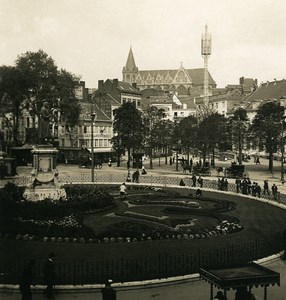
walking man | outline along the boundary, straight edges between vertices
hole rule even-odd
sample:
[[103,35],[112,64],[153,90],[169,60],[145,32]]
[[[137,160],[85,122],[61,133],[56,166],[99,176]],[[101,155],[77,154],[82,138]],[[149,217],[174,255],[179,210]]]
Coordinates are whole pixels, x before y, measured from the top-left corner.
[[33,277],[33,271],[35,264],[35,260],[30,260],[26,267],[24,269],[22,273],[20,284],[20,289],[22,296],[22,300],[32,300],[31,283],[32,285]]
[[54,253],[50,253],[47,260],[46,261],[43,268],[44,281],[47,286],[44,292],[48,299],[54,299],[53,290],[55,283],[56,276],[55,269],[54,258],[55,260],[55,255]]

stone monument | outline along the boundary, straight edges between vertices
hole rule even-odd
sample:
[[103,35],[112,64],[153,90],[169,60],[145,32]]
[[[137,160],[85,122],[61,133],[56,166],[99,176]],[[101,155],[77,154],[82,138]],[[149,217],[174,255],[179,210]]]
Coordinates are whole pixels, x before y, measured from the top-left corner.
[[67,196],[64,189],[61,185],[58,179],[58,171],[56,167],[56,157],[58,150],[50,144],[48,143],[50,136],[50,115],[47,102],[44,102],[41,112],[39,120],[39,126],[38,131],[39,140],[40,144],[33,147],[31,151],[33,156],[33,169],[31,173],[32,177],[32,181],[26,189],[24,193],[24,197],[28,200],[36,201],[43,200],[49,198],[49,199],[58,200]]

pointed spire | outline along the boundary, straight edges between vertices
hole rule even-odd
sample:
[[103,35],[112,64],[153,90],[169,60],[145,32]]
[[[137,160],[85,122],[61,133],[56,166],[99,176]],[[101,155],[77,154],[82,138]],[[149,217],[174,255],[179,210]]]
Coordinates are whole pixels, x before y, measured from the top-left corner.
[[130,49],[127,60],[126,65],[125,67],[126,71],[131,71],[136,70],[137,67],[136,66],[133,54],[132,48],[130,45]]

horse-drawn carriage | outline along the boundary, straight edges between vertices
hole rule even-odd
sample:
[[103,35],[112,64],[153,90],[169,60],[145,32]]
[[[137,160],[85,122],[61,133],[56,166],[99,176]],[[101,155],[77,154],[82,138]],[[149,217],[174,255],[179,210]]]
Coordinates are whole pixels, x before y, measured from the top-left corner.
[[226,168],[221,167],[217,167],[216,169],[218,173],[218,176],[222,171],[223,175],[223,176],[231,178],[239,178],[248,177],[248,173],[245,171],[245,167],[244,165],[240,165],[232,163],[230,167]]
[[249,177],[247,172],[245,172],[245,166],[243,165],[233,164],[228,168],[226,168],[226,177],[237,178]]
[[211,175],[210,167],[209,164],[205,164],[204,166],[197,165],[193,167],[193,173],[196,175],[203,175],[203,176],[207,175]]

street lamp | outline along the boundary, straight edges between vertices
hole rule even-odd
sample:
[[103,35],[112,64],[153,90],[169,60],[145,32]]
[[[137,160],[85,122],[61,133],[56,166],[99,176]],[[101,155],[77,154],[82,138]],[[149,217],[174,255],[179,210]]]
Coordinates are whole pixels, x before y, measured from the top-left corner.
[[91,163],[91,181],[94,182],[94,133],[93,129],[94,121],[96,117],[96,113],[93,112],[90,114],[91,118],[91,156],[92,154]]

